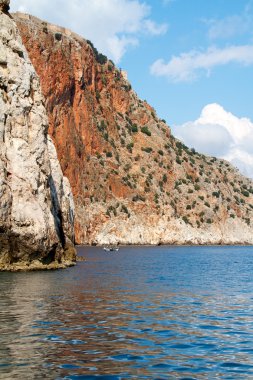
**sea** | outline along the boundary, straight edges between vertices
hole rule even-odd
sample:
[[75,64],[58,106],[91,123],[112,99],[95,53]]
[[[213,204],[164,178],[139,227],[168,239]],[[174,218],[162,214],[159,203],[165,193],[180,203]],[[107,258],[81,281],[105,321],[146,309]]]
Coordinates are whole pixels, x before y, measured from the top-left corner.
[[253,379],[253,247],[249,246],[181,246],[135,247],[120,247],[119,252],[106,252],[100,247],[78,247],[78,255],[84,257],[86,261],[79,261],[76,266],[65,270],[24,273],[0,273],[0,379],[103,379],[107,380],[126,379],[179,379],[183,380],[204,379]]

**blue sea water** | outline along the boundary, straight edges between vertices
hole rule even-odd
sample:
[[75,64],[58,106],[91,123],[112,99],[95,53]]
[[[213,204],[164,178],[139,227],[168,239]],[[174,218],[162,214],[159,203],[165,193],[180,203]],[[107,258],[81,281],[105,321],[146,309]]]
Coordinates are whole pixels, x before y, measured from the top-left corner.
[[78,263],[76,267],[61,271],[24,273],[0,273],[0,379],[7,379],[158,379],[253,379],[253,247],[122,247],[118,253],[108,253],[97,247],[78,247],[79,255],[86,256],[86,261]]

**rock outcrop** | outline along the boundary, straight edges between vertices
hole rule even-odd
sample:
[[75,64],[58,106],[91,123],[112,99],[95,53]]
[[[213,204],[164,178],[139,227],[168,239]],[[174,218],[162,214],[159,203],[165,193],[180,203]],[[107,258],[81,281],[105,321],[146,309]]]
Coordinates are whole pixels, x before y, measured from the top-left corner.
[[47,133],[48,129],[48,122],[43,97],[41,93],[39,79],[29,59],[15,23],[8,13],[9,1],[0,0],[0,270],[25,270],[64,267],[68,265],[72,265],[75,260],[74,235],[73,227],[74,221],[74,206],[69,183],[62,173],[53,143]]
[[164,120],[159,119],[152,107],[138,98],[127,79],[126,75],[115,67],[113,63],[97,52],[92,43],[66,29],[49,24],[34,17],[18,13],[14,16],[31,60],[41,80],[42,90],[46,99],[46,107],[49,120],[49,132],[55,144],[63,172],[69,178],[73,191],[76,207],[76,228],[77,240],[81,243],[102,244],[106,243],[143,244],[175,243],[218,244],[253,243],[253,184],[226,161],[198,154],[174,138]]

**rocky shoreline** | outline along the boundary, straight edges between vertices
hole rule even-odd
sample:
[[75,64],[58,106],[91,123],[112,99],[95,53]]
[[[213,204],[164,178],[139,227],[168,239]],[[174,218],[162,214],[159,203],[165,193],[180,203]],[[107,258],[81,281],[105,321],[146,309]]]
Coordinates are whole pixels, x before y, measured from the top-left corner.
[[38,261],[35,261],[31,262],[25,262],[13,264],[9,264],[1,265],[0,268],[0,272],[28,272],[33,271],[50,270],[67,269],[65,268],[71,267],[76,265],[76,262],[70,261],[64,261],[60,263],[56,262],[53,262],[49,264],[43,264],[42,262]]
[[230,219],[202,228],[195,228],[179,219],[174,219],[167,221],[165,217],[152,221],[152,224],[145,219],[145,224],[142,219],[137,217],[131,220],[131,218],[123,220],[119,218],[112,219],[100,226],[92,229],[91,239],[86,243],[97,245],[117,245],[115,244],[128,245],[238,245],[249,245],[253,244],[253,239],[252,228],[238,219]]

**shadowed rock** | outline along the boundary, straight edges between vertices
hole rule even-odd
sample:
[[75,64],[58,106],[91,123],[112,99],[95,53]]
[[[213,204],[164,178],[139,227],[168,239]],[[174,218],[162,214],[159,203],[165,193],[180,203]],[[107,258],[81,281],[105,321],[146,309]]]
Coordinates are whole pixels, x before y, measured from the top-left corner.
[[5,12],[3,13],[7,13],[9,11],[10,7],[9,8],[10,0],[0,0],[0,11]]

